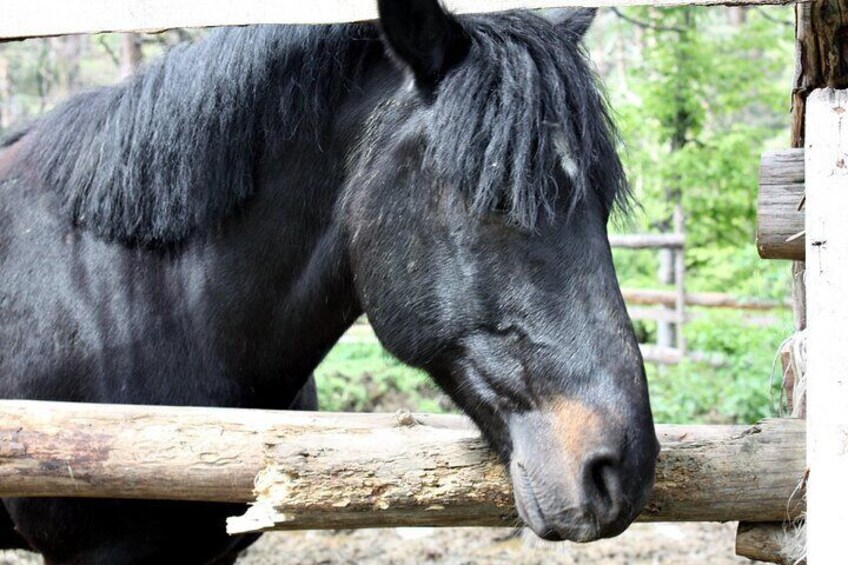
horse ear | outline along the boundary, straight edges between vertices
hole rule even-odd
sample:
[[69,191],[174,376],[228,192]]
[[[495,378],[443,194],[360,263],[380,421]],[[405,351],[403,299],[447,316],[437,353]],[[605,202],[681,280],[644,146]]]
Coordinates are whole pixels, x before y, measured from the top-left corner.
[[576,9],[565,8],[561,9],[551,9],[542,11],[542,17],[550,21],[572,38],[575,43],[580,41],[586,33],[594,20],[597,13],[597,8],[580,8]]
[[419,86],[426,88],[435,88],[447,72],[462,61],[467,54],[470,47],[470,39],[458,22],[442,8],[438,0],[379,0],[378,4],[381,24],[384,38],[398,59],[410,67],[414,74]]

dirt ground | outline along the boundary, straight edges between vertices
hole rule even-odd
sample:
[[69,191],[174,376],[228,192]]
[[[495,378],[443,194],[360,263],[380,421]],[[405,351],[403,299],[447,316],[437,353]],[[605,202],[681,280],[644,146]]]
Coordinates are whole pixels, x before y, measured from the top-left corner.
[[[685,565],[703,563],[714,565],[731,565],[752,563],[734,555],[735,524],[636,524],[618,538],[585,545],[543,542],[527,531],[516,532],[502,529],[471,528],[433,529],[427,528],[321,532],[268,533],[238,561],[238,565],[266,565],[283,564],[306,565],[366,565],[370,564],[403,565],[435,564],[454,565],[549,565],[593,564],[616,565]],[[21,552],[0,552],[0,565],[36,565],[42,562],[33,555]]]

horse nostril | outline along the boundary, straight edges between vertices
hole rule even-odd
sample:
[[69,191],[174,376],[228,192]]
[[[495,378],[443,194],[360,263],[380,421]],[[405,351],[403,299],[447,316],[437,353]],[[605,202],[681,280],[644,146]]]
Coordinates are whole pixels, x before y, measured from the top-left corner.
[[619,458],[609,453],[596,453],[587,457],[583,465],[583,486],[588,502],[600,525],[604,525],[616,520],[620,514],[622,498]]

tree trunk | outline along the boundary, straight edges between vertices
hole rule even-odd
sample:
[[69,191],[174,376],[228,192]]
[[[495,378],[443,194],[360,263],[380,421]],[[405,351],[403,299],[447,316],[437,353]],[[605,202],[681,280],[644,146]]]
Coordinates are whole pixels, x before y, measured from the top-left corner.
[[83,45],[87,38],[79,35],[72,35],[63,37],[53,38],[50,45],[55,64],[55,88],[53,94],[56,100],[61,100],[66,98],[78,89],[79,81],[80,64],[83,51]]
[[120,45],[120,57],[119,80],[122,80],[132,75],[140,66],[143,60],[141,37],[138,33],[126,33],[121,34]]

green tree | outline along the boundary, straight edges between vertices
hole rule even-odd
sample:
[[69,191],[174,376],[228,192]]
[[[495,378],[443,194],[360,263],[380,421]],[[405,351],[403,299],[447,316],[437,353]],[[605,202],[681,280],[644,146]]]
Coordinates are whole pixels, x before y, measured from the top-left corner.
[[[628,171],[644,211],[637,220],[638,229],[665,229],[674,206],[681,201],[687,220],[688,243],[687,274],[695,287],[756,295],[779,295],[786,290],[784,265],[758,261],[754,247],[757,175],[760,156],[767,147],[787,144],[789,121],[789,94],[793,60],[793,35],[791,26],[777,24],[790,21],[791,12],[785,8],[747,10],[735,23],[724,9],[707,10],[687,7],[670,9],[638,8],[620,12],[615,32],[624,37],[642,37],[633,47],[624,75],[610,77],[612,105],[616,110],[625,143],[624,153]],[[643,266],[622,257],[623,274],[650,272]]]

